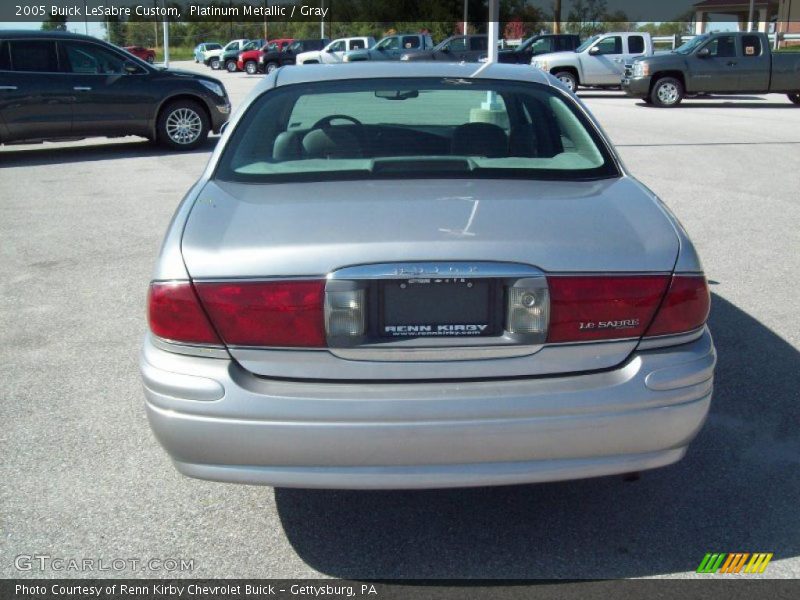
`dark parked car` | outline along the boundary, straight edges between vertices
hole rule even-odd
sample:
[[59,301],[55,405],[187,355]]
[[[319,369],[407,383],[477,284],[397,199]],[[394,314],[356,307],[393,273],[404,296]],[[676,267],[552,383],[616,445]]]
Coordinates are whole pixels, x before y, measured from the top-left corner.
[[564,51],[574,51],[580,44],[580,37],[577,35],[565,34],[548,34],[546,35],[536,35],[529,38],[517,47],[512,49],[502,50],[498,51],[498,62],[504,63],[521,64],[530,64],[532,57],[542,54]]
[[403,54],[400,60],[405,61],[436,60],[452,62],[477,62],[481,57],[486,55],[488,48],[488,36],[480,34],[463,36],[465,35],[452,36],[446,39],[432,49],[411,51]]
[[239,56],[242,52],[260,49],[267,44],[265,40],[257,39],[255,40],[251,40],[243,45],[226,50],[223,51],[219,59],[220,68],[224,68],[229,72],[236,72],[239,70],[238,65]]
[[141,59],[151,64],[155,63],[155,50],[140,46],[126,46],[124,49],[128,52]]
[[765,34],[754,32],[724,32],[697,36],[671,53],[638,58],[627,69],[621,85],[628,95],[643,99],[648,103],[661,107],[677,106],[687,94],[719,93],[730,94],[771,93],[785,93],[793,103],[800,104],[800,54],[793,53],[777,54],[771,52],[769,40]]
[[270,73],[280,66],[290,65],[294,65],[296,56],[304,52],[320,50],[331,41],[325,37],[320,39],[310,39],[296,40],[282,51],[278,50],[269,51],[262,54],[259,60],[260,66],[259,70]]
[[101,136],[113,137],[135,135],[155,140],[171,148],[189,150],[203,143],[210,131],[218,132],[230,114],[230,102],[223,86],[218,80],[197,74],[156,68],[107,43],[92,37],[61,32],[19,31],[0,31],[0,139],[1,143]]

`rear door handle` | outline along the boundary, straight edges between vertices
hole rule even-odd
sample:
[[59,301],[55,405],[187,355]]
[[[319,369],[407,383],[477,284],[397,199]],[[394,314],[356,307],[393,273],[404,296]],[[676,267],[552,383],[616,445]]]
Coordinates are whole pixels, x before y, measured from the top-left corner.
[[73,89],[73,90],[78,91],[91,91],[92,89],[92,87],[86,86],[75,86]]
[[0,85],[0,90],[5,91],[13,91],[18,89],[17,86],[3,85],[1,87]]
[[729,61],[727,64],[727,66],[736,66],[738,63],[734,61]]

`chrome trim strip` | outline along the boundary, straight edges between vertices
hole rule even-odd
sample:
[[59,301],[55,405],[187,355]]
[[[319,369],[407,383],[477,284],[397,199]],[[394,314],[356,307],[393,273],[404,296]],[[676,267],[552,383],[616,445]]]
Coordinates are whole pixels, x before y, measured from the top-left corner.
[[[492,277],[502,278],[537,277],[559,277],[582,276],[602,277],[637,276],[669,276],[674,273],[667,271],[629,271],[613,272],[569,271],[546,272],[534,267],[518,263],[502,263],[458,261],[453,263],[429,261],[420,262],[369,264],[342,268],[325,275],[284,275],[249,277],[217,277],[182,279],[154,279],[151,283],[191,282],[196,283],[237,283],[283,281],[312,281],[348,279],[401,279],[425,276],[438,276],[431,273],[421,275],[407,274],[380,274],[376,267],[387,266],[407,266],[417,264],[453,265],[462,264],[479,266],[484,264],[489,266],[502,265],[524,268],[528,270],[504,273],[478,272],[474,274],[463,273],[449,274],[449,277],[475,278]],[[703,273],[675,273],[675,275],[698,275]],[[374,275],[370,276],[370,268],[376,268]],[[345,276],[342,272],[352,270],[352,274]],[[443,273],[438,277],[446,277]]]
[[334,355],[347,360],[395,362],[431,361],[444,362],[521,357],[536,354],[544,345],[506,346],[495,346],[467,347],[455,346],[432,348],[391,348],[381,349],[374,346],[368,347],[344,348],[340,347],[327,349]]
[[191,281],[198,284],[207,283],[252,283],[280,281],[325,281],[325,275],[281,275],[279,276],[247,277],[203,278],[193,278]]
[[369,264],[345,267],[332,272],[327,275],[328,280],[352,279],[357,280],[392,279],[406,279],[426,277],[449,278],[513,278],[544,277],[545,273],[536,267],[519,263],[468,261],[410,261],[401,263],[391,263]]
[[153,345],[160,349],[170,352],[185,355],[219,359],[231,359],[230,355],[224,346],[214,345],[200,345],[177,342],[158,337],[151,333],[151,338]]
[[668,335],[649,337],[643,337],[636,350],[649,350],[684,344],[694,341],[702,336],[707,327],[705,325],[691,332],[674,335]]

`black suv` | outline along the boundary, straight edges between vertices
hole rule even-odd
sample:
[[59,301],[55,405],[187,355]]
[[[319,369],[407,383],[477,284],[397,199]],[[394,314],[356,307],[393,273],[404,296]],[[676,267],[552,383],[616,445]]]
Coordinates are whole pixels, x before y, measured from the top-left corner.
[[61,32],[0,31],[0,143],[81,138],[95,136],[113,137],[135,135],[146,137],[173,149],[190,150],[202,144],[211,130],[217,133],[230,115],[230,102],[222,83],[215,79],[187,72],[156,68],[117,47],[92,37]]
[[259,71],[262,72],[270,73],[280,66],[291,65],[295,65],[295,58],[298,54],[309,51],[321,50],[329,43],[329,39],[323,38],[321,39],[312,39],[296,40],[283,50],[273,50],[265,51],[259,59]]
[[564,51],[574,51],[581,43],[578,35],[564,34],[544,34],[531,37],[524,41],[516,48],[498,51],[498,62],[502,63],[525,64],[530,64],[533,57],[542,54]]

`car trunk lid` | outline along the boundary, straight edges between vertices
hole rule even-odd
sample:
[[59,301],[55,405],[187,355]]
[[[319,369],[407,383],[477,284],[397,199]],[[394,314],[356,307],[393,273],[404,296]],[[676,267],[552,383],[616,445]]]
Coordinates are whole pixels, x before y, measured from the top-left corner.
[[[530,267],[548,278],[579,274],[645,276],[671,274],[680,246],[674,228],[656,201],[648,199],[636,181],[623,179],[580,182],[496,180],[437,180],[349,182],[255,185],[211,181],[202,190],[188,220],[181,245],[186,266],[196,285],[219,280],[323,279],[346,268],[361,265],[389,265],[401,271],[393,279],[414,278],[414,272],[403,273],[402,265],[441,264],[466,266],[485,263]],[[411,338],[397,342],[411,348],[394,356],[371,345],[372,352],[358,352],[364,348],[269,349],[228,343],[232,355],[247,369],[261,375],[317,379],[390,380],[522,376],[603,369],[624,361],[639,340],[621,334],[619,339],[576,344],[522,343],[516,348],[504,348],[496,354],[483,353],[481,340],[456,337],[438,343],[449,348],[417,348]],[[416,302],[438,303],[449,296],[421,291]]]

